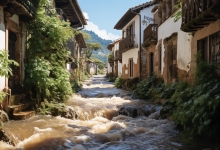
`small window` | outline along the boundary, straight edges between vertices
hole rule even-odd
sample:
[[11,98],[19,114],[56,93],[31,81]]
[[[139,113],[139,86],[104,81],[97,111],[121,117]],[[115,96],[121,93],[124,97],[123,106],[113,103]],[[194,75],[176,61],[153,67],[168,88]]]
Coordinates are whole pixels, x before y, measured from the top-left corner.
[[129,77],[133,77],[133,58],[130,58],[129,61]]
[[129,77],[133,77],[133,58],[130,58],[129,61]]

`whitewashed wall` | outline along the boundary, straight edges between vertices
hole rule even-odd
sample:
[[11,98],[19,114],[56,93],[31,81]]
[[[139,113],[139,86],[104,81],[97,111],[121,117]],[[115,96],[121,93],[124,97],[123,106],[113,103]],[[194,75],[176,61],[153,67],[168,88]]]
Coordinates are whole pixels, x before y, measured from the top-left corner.
[[109,73],[107,74],[112,73],[112,68],[108,62],[107,69],[107,73]]
[[[162,54],[161,60],[162,64],[162,69],[161,73],[163,73],[164,61],[163,63],[164,53],[165,50],[163,40],[167,37],[171,36],[171,34],[176,32],[178,34],[177,37],[177,64],[178,68],[185,70],[187,70],[187,66],[188,64],[191,60],[191,44],[192,36],[180,30],[181,24],[181,19],[178,20],[178,22],[173,22],[174,18],[168,18],[166,21],[161,24],[158,28],[158,41],[161,40]],[[158,44],[157,46],[159,46]]]
[[138,50],[140,49],[136,48],[134,49],[132,49],[127,51],[123,53],[122,54],[122,68],[125,64],[128,68],[128,62],[129,58],[133,58],[133,62],[136,64],[137,64],[138,56]]
[[[0,7],[0,50],[6,49],[5,48],[5,31],[4,18],[3,9],[4,8]],[[2,91],[4,89],[5,85],[5,77],[0,77],[0,91]]]
[[[156,6],[158,5],[154,5],[143,9],[140,11],[141,19],[141,43],[143,43],[144,31],[144,30],[147,26],[147,25],[151,24],[155,23],[153,22],[148,23],[148,21],[146,26],[146,23],[144,26],[142,23],[143,19],[144,21],[144,16],[148,17],[153,18],[154,15],[155,14],[150,11]],[[139,29],[139,26],[138,27]]]
[[122,62],[121,64],[119,60],[118,63],[118,74],[119,76],[122,75]]

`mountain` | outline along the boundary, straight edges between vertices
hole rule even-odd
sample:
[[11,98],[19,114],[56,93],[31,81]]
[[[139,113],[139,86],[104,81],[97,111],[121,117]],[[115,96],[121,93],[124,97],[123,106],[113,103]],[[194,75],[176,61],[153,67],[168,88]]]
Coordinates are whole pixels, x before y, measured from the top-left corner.
[[112,52],[108,50],[107,47],[107,46],[114,41],[110,40],[107,40],[103,39],[100,37],[95,33],[93,31],[83,30],[83,31],[91,36],[91,39],[90,40],[86,40],[86,42],[100,43],[102,45],[102,49],[97,51],[93,51],[92,57],[94,57],[100,59],[103,63],[107,64],[107,56]]

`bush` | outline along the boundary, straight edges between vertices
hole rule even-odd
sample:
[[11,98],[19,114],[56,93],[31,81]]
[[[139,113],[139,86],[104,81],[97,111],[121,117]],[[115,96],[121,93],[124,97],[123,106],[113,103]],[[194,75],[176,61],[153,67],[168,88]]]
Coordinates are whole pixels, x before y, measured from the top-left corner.
[[108,73],[107,75],[106,73],[106,78],[107,78],[109,82],[114,82],[116,79],[115,75],[113,74],[115,73]]
[[78,80],[72,75],[70,77],[70,82],[73,92],[77,92],[81,90],[81,87]]
[[122,76],[121,75],[117,77],[114,83],[115,87],[120,88],[122,88],[123,80],[122,81]]
[[197,66],[196,72],[195,83],[191,86],[182,83],[178,85],[176,90],[170,101],[174,105],[173,115],[172,115],[175,122],[183,127],[185,135],[193,137],[198,135],[206,137],[211,138],[219,136],[220,128],[220,124],[219,120],[220,116],[220,79],[218,75],[218,67],[214,64],[209,64],[205,62],[199,62]]
[[147,79],[144,80],[137,84],[137,86],[133,92],[133,97],[135,98],[146,99],[150,99],[156,96],[157,94],[158,96],[160,92],[163,91],[164,87],[163,89],[164,83],[163,85],[163,80],[160,80],[162,79],[156,77],[156,75],[153,75]]

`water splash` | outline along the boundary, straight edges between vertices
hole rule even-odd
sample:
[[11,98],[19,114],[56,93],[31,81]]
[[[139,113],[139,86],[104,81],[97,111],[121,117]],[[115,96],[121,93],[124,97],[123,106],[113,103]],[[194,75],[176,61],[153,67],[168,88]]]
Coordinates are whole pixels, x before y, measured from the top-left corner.
[[[68,101],[66,103],[69,107],[73,108],[78,118],[73,120],[60,117],[44,116],[36,116],[27,120],[21,121],[12,121],[5,123],[3,128],[6,133],[12,133],[18,142],[14,147],[7,145],[6,143],[0,142],[0,147],[4,149],[21,149],[25,150],[44,149],[86,150],[130,150],[137,149],[135,150],[176,149],[189,149],[193,146],[193,149],[200,149],[201,146],[184,145],[180,138],[179,132],[175,129],[175,125],[172,121],[165,119],[160,119],[159,114],[161,107],[141,100],[132,100],[129,92],[121,90],[115,88],[102,77],[96,76],[93,80],[89,80],[90,85],[84,84],[83,90],[78,94],[74,96]],[[98,94],[103,94],[103,97],[99,97]],[[86,93],[87,98],[84,97]]]

